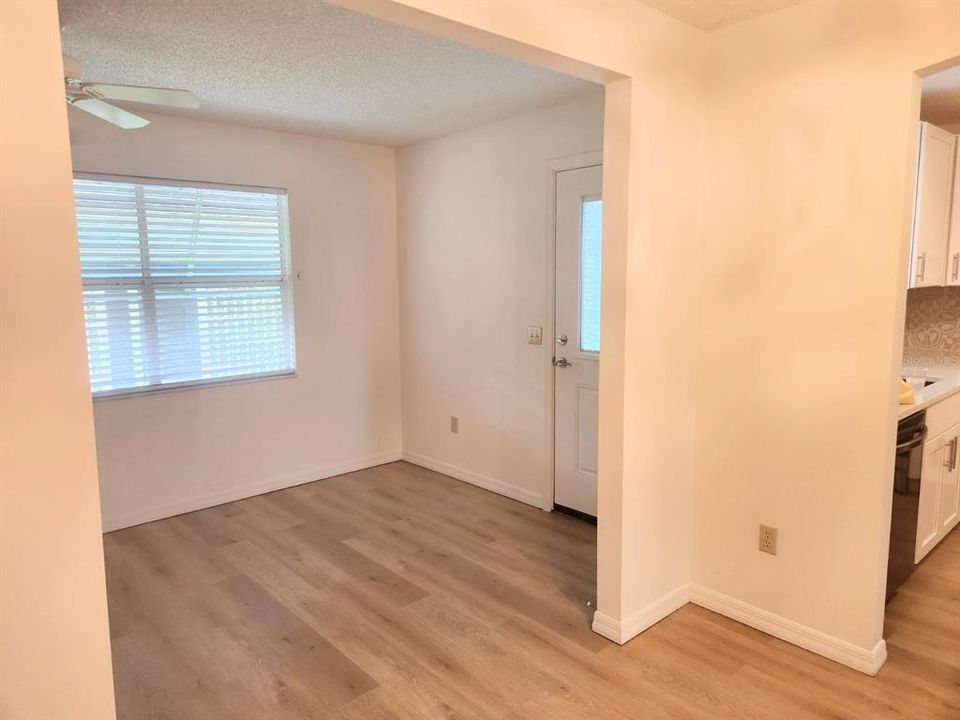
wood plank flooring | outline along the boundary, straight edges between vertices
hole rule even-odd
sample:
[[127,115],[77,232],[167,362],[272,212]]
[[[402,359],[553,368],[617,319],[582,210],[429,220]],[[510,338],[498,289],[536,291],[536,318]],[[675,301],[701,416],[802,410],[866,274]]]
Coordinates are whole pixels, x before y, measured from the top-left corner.
[[595,579],[595,528],[573,518],[544,512],[405,463],[395,463],[108,534],[105,541],[118,713],[120,720],[453,719],[550,720],[692,718],[899,718],[960,719],[960,534],[954,533],[897,595],[888,611],[888,663],[877,678],[870,678],[695,606],[685,607],[621,648],[589,630]]

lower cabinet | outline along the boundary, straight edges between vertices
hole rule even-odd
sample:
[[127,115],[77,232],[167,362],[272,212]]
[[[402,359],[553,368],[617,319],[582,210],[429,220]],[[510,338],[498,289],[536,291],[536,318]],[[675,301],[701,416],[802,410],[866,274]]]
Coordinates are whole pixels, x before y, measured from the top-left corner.
[[960,422],[924,443],[918,514],[915,562],[919,562],[960,520],[960,443]]
[[952,448],[947,448],[950,458],[946,461],[945,470],[941,475],[940,480],[938,509],[939,533],[941,539],[960,522],[960,469],[958,469],[958,445],[960,445],[960,424],[947,431],[952,434]]

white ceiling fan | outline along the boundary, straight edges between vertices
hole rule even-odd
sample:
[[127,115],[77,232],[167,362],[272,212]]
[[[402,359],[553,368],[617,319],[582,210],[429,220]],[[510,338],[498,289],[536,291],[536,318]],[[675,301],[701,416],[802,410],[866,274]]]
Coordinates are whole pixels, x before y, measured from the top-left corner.
[[73,107],[91,114],[123,129],[134,129],[143,127],[149,124],[149,120],[107,102],[106,100],[141,103],[193,109],[199,108],[199,101],[194,94],[186,90],[109,84],[86,82],[82,79],[82,68],[76,60],[68,56],[64,56],[63,61],[64,68],[66,101]]

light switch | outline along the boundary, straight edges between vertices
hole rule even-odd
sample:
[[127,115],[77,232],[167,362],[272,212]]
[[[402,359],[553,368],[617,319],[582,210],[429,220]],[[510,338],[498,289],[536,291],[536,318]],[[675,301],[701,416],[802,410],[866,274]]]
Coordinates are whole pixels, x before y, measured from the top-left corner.
[[528,326],[528,344],[535,345],[542,345],[542,326]]

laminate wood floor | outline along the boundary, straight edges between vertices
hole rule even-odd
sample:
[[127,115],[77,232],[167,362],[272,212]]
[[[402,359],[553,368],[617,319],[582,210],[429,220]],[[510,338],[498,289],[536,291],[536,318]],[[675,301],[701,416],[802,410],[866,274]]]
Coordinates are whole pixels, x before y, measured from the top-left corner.
[[409,719],[518,720],[701,718],[900,718],[942,720],[960,718],[960,534],[953,533],[898,594],[888,611],[889,661],[877,678],[870,678],[700,608],[686,606],[621,648],[589,630],[595,579],[595,528],[573,518],[544,512],[405,463],[395,463],[107,534],[105,542],[118,713],[121,720]]

